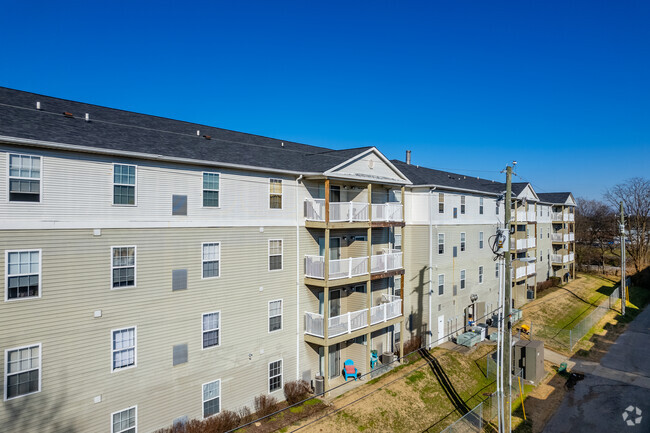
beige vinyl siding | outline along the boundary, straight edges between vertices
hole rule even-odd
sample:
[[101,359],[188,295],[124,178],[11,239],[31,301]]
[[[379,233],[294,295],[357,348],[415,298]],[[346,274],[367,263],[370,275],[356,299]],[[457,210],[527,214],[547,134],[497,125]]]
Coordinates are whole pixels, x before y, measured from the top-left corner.
[[[138,404],[138,430],[148,431],[167,425],[177,416],[187,415],[191,418],[201,417],[201,384],[221,378],[222,408],[235,410],[244,405],[253,406],[253,396],[268,392],[268,361],[283,358],[283,381],[295,379],[295,287],[296,281],[295,228],[266,228],[262,234],[257,228],[226,229],[102,230],[101,236],[93,236],[92,230],[0,231],[0,243],[8,249],[42,248],[42,298],[0,303],[0,364],[4,370],[4,349],[42,342],[42,392],[5,402],[0,409],[0,430],[7,431],[7,424],[14,411],[32,406],[39,409],[40,417],[20,417],[20,431],[43,431],[54,422],[79,431],[107,431],[110,413]],[[110,289],[110,246],[137,245],[136,288]],[[111,373],[111,330],[137,326],[137,367]],[[201,351],[201,314],[221,310],[221,346]],[[201,280],[201,242],[221,242],[220,278]],[[268,273],[267,245],[270,238],[284,241],[284,270]],[[268,300],[283,299],[283,331],[268,334]],[[171,292],[171,269],[188,269],[188,290]],[[172,366],[172,345],[188,343],[189,363]],[[102,318],[92,317],[95,310],[102,310]],[[103,402],[93,404],[93,398],[100,395]],[[4,273],[4,254],[0,254],[0,262]]]

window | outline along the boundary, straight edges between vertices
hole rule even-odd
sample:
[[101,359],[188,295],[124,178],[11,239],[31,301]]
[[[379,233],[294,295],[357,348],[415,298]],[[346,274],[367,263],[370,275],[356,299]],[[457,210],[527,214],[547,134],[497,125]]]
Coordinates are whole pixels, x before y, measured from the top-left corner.
[[41,343],[35,345],[5,350],[5,360],[6,364],[5,371],[5,400],[14,398],[40,391]]
[[41,164],[41,158],[36,156],[9,154],[9,201],[22,202],[40,202],[41,198],[40,194]]
[[269,302],[268,306],[269,324],[269,332],[277,331],[282,329],[282,300],[275,300]]
[[495,276],[498,280],[499,276],[499,263],[495,263]]
[[220,243],[202,243],[202,279],[208,278],[219,277],[220,273]]
[[438,253],[440,254],[444,254],[444,239],[445,235],[441,233],[438,236]]
[[444,293],[444,274],[439,274],[438,279],[438,293],[439,295],[443,295]]
[[203,350],[210,347],[219,346],[220,342],[220,312],[215,312],[211,313],[207,313],[202,315],[202,340]]
[[540,239],[544,238],[543,237],[543,228],[540,228]]
[[483,249],[484,243],[484,232],[479,232],[479,249]]
[[282,360],[280,360],[269,363],[269,393],[273,392],[282,388]]
[[128,165],[114,164],[114,176],[113,185],[114,195],[113,204],[120,205],[135,205],[136,203],[135,196],[136,198],[136,166],[132,165]]
[[465,214],[466,212],[466,196],[461,196],[461,201],[460,212],[461,214]]
[[283,266],[282,259],[283,249],[282,244],[282,240],[269,240],[268,248],[269,260],[269,270],[281,270]]
[[203,384],[202,388],[203,416],[205,419],[220,412],[220,379],[209,383]]
[[543,262],[543,253],[544,252],[540,251],[540,262]]
[[497,216],[498,214],[499,216],[499,200],[496,200],[495,202],[496,206],[495,211]]
[[460,235],[460,251],[462,252],[466,250],[466,234],[465,232],[461,232]]
[[442,193],[439,193],[439,213],[444,213],[444,193],[440,192]]
[[461,290],[465,289],[466,285],[466,270],[461,270],[460,275],[460,288]]
[[135,287],[136,284],[135,275],[136,257],[135,259],[136,250],[136,246],[131,246],[127,247],[112,247],[112,275],[111,288],[131,287]]
[[135,433],[137,428],[137,407],[135,406],[112,414],[112,422],[111,433]]
[[172,195],[172,216],[180,215],[187,216],[187,195]]
[[136,365],[136,328],[132,327],[112,331],[112,371],[134,366]]
[[203,172],[203,207],[219,207],[219,197],[220,177],[220,173]]
[[483,266],[479,266],[479,284],[482,284],[483,282]]
[[453,218],[456,219],[457,219],[457,209],[455,206],[453,209]]
[[402,240],[402,235],[400,234],[395,234],[394,237],[394,249],[399,250],[401,250]]
[[41,268],[40,263],[40,250],[33,250],[29,251],[6,251],[6,276],[7,274],[5,300],[25,298],[35,298],[40,297]]
[[482,198],[479,198],[479,214],[484,214],[484,198],[480,197]]
[[270,179],[269,192],[270,190],[270,209],[282,209],[282,179]]

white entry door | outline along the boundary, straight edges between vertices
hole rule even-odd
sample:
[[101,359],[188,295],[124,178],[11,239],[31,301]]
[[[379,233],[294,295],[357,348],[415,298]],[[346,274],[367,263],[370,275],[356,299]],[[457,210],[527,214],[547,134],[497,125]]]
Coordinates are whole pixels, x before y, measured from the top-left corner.
[[444,334],[445,336],[444,327],[444,315],[440,315],[442,316],[438,316],[438,338],[435,344],[436,345],[442,344],[444,341]]

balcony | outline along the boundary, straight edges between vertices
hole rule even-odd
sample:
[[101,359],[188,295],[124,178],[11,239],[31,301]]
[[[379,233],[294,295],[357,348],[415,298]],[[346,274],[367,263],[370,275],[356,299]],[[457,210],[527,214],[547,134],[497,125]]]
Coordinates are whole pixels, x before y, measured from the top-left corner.
[[518,279],[533,275],[536,273],[536,265],[533,261],[533,263],[528,263],[520,265],[515,268],[515,279]]
[[[331,260],[329,262],[329,280],[333,280],[347,278],[351,278],[368,274],[368,256]],[[370,257],[371,274],[382,273],[395,270],[402,269],[402,252],[392,251],[386,254],[374,255]],[[325,257],[321,256],[305,255],[305,276],[311,278],[324,280]]]
[[[368,308],[359,310],[328,318],[328,338],[331,338],[350,333],[368,327]],[[398,298],[389,302],[381,304],[370,309],[370,324],[371,326],[386,322],[392,319],[402,316],[401,308],[402,304],[402,300]],[[305,312],[305,334],[320,338],[324,338],[324,316],[321,314]]]
[[526,214],[527,214],[527,221],[530,222],[536,222],[537,218],[536,212],[533,210],[528,210]]
[[575,234],[573,233],[565,234],[567,233],[551,233],[551,241],[554,242],[571,242],[575,240]]
[[575,214],[571,213],[561,212],[552,212],[551,217],[552,215],[552,221],[555,222],[573,222],[575,219]]
[[569,253],[567,254],[551,254],[551,260],[552,264],[565,264],[574,261],[574,253]]
[[[305,217],[307,221],[330,223],[346,223],[369,222],[369,204],[365,202],[331,202],[329,205],[329,221],[326,221],[325,208],[325,199],[305,199]],[[381,204],[371,204],[373,222],[402,222],[402,204],[397,202],[390,202]]]
[[510,250],[522,250],[530,248],[536,248],[536,237],[530,237],[522,239],[510,238]]

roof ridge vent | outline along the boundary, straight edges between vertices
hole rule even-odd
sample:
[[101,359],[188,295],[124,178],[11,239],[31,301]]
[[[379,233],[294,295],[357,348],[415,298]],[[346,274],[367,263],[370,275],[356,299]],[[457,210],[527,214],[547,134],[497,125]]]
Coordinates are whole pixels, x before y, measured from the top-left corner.
[[196,130],[196,135],[199,136],[200,136],[200,130]]
[[36,101],[36,108],[37,110],[41,110],[41,105],[40,101]]
[[89,113],[85,113],[85,120],[86,122],[90,122],[90,117]]
[[74,118],[74,115],[72,113],[68,112],[64,112],[62,113],[65,117],[70,118]]
[[203,139],[204,138],[207,140],[211,140],[211,136],[209,135],[203,135]]

